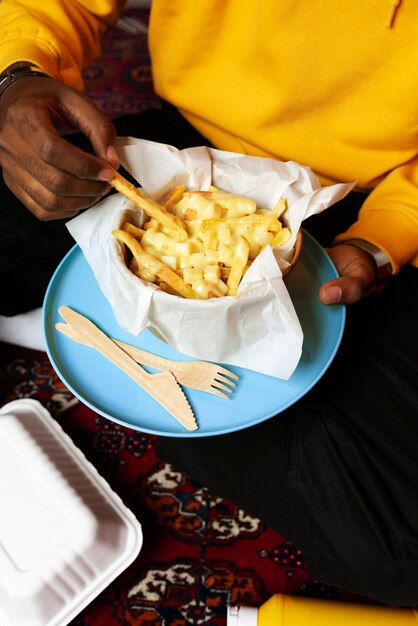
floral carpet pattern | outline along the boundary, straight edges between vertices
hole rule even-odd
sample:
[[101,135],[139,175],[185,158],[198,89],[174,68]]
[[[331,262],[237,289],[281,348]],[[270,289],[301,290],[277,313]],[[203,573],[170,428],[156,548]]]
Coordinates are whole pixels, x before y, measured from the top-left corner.
[[239,604],[258,606],[276,592],[324,598],[347,599],[347,594],[336,588],[319,583],[310,576],[301,551],[282,536],[228,500],[221,499],[157,457],[153,444],[155,437],[123,427],[97,414],[79,402],[57,377],[45,353],[0,342],[0,405],[21,398],[37,399],[44,406],[141,522],[144,538],[142,550],[136,560],[72,622],[72,626],[195,626],[205,625],[225,626],[227,606]]
[[159,106],[159,100],[153,89],[147,41],[149,10],[141,8],[134,8],[127,10],[122,14],[114,28],[110,30],[103,40],[102,54],[84,73],[84,79],[86,91],[94,100],[102,111],[112,118],[123,114],[138,113],[148,108]]

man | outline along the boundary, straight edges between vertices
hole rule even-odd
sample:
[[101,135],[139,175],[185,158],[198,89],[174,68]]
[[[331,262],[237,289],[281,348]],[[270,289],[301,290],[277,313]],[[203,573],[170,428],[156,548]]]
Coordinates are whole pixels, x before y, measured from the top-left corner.
[[[100,52],[100,41],[106,29],[114,23],[124,3],[104,0],[48,2],[47,13],[33,0],[0,2],[1,71],[8,70],[0,83],[0,160],[4,180],[1,223],[4,240],[1,283],[5,312],[40,304],[43,285],[70,242],[64,222],[108,193],[108,181],[119,164],[113,147],[116,135],[133,134],[182,147],[207,143],[221,149],[300,162],[313,168],[323,184],[358,180],[356,193],[309,223],[309,228],[328,249],[341,277],[322,285],[318,295],[324,305],[351,303],[345,339],[336,361],[315,389],[288,411],[260,426],[229,436],[197,441],[159,440],[159,450],[209,487],[236,500],[303,547],[311,572],[320,579],[393,604],[416,604],[415,578],[418,572],[416,477],[417,337],[416,325],[418,242],[417,76],[418,6],[406,0],[394,6],[384,0],[312,3],[306,0],[269,2],[153,0],[150,28],[150,48],[156,92],[168,103],[161,111],[111,123],[82,92],[81,70]],[[380,292],[390,275],[395,275],[391,285]],[[45,247],[53,234],[53,246],[47,253]],[[28,266],[32,271],[30,288],[27,281]],[[74,140],[65,134],[79,130]]]

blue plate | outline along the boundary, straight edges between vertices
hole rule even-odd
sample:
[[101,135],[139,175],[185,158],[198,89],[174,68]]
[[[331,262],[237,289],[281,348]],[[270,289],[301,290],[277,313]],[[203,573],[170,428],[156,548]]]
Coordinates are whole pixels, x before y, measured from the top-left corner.
[[109,361],[92,349],[73,342],[55,329],[55,323],[61,320],[57,309],[62,305],[67,305],[88,317],[109,335],[169,359],[185,360],[189,357],[179,353],[147,330],[137,338],[118,327],[110,306],[100,289],[90,267],[78,246],[73,247],[59,265],[52,278],[46,293],[43,311],[43,324],[48,356],[60,379],[83,403],[98,413],[124,426],[148,433],[176,437],[198,437],[218,435],[247,428],[278,414],[301,398],[322,376],[334,358],[342,337],[345,321],[345,306],[325,307],[318,302],[317,295],[320,284],[337,276],[334,266],[322,248],[308,233],[304,231],[304,246],[299,262],[288,279],[287,285],[304,332],[303,356],[288,382],[238,367],[226,366],[239,375],[240,379],[231,399],[223,399],[208,393],[184,388],[200,428],[193,432],[186,431],[168,412]]

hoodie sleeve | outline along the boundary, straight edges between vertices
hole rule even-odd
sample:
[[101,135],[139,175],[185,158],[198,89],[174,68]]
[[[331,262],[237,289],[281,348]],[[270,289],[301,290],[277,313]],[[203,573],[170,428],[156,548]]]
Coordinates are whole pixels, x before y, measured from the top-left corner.
[[354,238],[362,238],[374,244],[385,251],[391,262],[395,274],[403,265],[410,264],[418,267],[418,156],[407,163],[391,171],[375,188],[367,198],[360,211],[358,220],[344,233],[336,238],[336,242],[342,242],[347,239]]
[[0,72],[18,61],[27,61],[40,67],[44,72],[65,83],[79,89],[83,89],[82,69],[89,65],[100,53],[101,40],[108,27],[114,24],[123,8],[125,0],[26,0],[0,0]]

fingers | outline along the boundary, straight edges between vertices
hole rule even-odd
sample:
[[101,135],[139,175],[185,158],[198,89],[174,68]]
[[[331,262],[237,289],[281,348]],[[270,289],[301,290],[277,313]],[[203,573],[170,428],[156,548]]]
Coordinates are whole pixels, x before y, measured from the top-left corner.
[[[3,174],[4,182],[26,207],[39,219],[45,221],[73,217],[81,210],[90,207],[109,191],[109,186],[104,183],[97,183],[98,187],[94,195],[90,194],[90,189],[86,195],[77,195],[75,191],[71,192],[71,188],[68,186],[68,195],[56,194],[34,179],[16,163],[13,168],[4,169]],[[57,185],[58,177],[55,182]],[[13,174],[9,174],[12,170]]]
[[31,115],[18,120],[13,128],[15,129],[13,144],[4,145],[3,149],[8,153],[37,180],[44,184],[49,175],[48,164],[59,170],[70,173],[78,178],[89,180],[105,179],[106,170],[113,172],[108,162],[84,151],[71,144],[64,138],[60,136],[58,132],[51,123],[51,114],[47,107],[41,106],[31,111]]
[[114,127],[110,120],[106,118],[91,100],[86,98],[75,91],[71,91],[67,93],[65,99],[60,97],[60,104],[62,112],[66,119],[76,128],[85,134],[89,139],[96,155],[109,162],[111,166],[116,169],[120,166],[114,146],[116,138],[116,132]]
[[[30,192],[29,182],[31,179],[58,196],[84,196],[94,198],[109,190],[109,185],[95,178],[100,178],[101,171],[97,172],[97,168],[95,167],[96,176],[92,179],[85,175],[89,167],[88,160],[83,158],[83,153],[77,150],[82,156],[74,161],[74,167],[67,170],[61,165],[63,161],[69,162],[71,155],[75,156],[72,151],[63,159],[59,154],[55,160],[51,151],[45,162],[29,146],[22,146],[21,152],[13,156],[8,152],[4,152],[2,158],[2,165],[4,170],[8,171]],[[109,174],[113,174],[113,169],[108,166]],[[15,142],[15,146],[19,144],[19,138]],[[59,139],[58,144],[63,140]],[[21,156],[24,151],[24,157]]]
[[327,282],[322,285],[319,290],[318,295],[319,300],[325,305],[344,304],[352,304],[359,301],[373,290],[376,278],[376,272],[373,258],[368,253],[353,246],[347,245],[340,245],[328,250],[329,254],[335,265],[340,277]]
[[[40,219],[53,219],[68,217],[93,204],[110,189],[106,182],[112,178],[118,162],[114,148],[115,132],[113,125],[86,96],[51,79],[43,80],[42,89],[36,79],[23,79],[4,94],[9,99],[2,102],[0,118],[0,161],[5,182],[20,200]],[[79,129],[89,137],[96,154],[89,154],[73,145],[59,134]],[[21,88],[24,81],[26,89]]]
[[[96,189],[101,186],[100,181],[109,181],[114,174],[114,169],[106,162],[100,161],[91,155],[70,144],[66,140],[46,132],[41,143],[32,147],[26,147],[24,156],[20,153],[13,155],[14,160],[34,178],[52,191],[55,178],[56,180],[56,192],[60,192],[64,195],[69,195],[67,187],[71,188],[72,192],[76,192],[82,195],[96,195]],[[62,185],[61,190],[58,184]]]
[[39,219],[43,221],[48,221],[56,219],[61,219],[74,217],[78,212],[78,210],[72,210],[67,212],[63,211],[63,212],[58,211],[54,213],[49,213],[44,210],[26,191],[15,182],[15,180],[6,173],[4,173],[4,180],[7,185],[14,194],[28,209],[31,212]]
[[88,137],[96,155],[109,162],[113,169],[118,169],[119,165],[119,161],[114,147],[116,139],[116,131],[111,121],[104,116],[95,105],[92,108],[89,101],[86,106],[72,107],[71,98],[65,104],[64,110],[69,120],[71,120],[74,126],[82,132]]
[[107,151],[106,151],[108,163],[109,162],[112,166],[116,171],[118,169],[120,164],[119,161],[114,145],[112,144],[107,147]]

